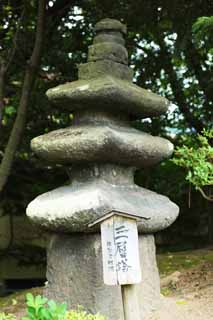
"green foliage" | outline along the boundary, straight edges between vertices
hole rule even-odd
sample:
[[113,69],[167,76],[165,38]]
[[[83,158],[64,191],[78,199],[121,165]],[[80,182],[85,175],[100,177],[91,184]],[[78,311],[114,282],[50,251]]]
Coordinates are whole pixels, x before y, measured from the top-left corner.
[[31,293],[28,293],[26,297],[27,299],[27,316],[22,318],[22,320],[59,320],[64,319],[66,312],[66,304],[62,304],[58,305],[52,300],[47,301],[49,300],[47,298],[40,296],[42,295],[37,295],[35,298]]
[[3,312],[4,313],[0,313],[0,320],[16,320],[16,319],[15,315],[11,314],[7,314]]
[[[105,317],[99,314],[93,315],[88,313],[80,307],[76,310],[72,310],[68,311],[65,303],[61,304],[56,304],[56,302],[52,300],[49,300],[41,295],[33,296],[31,292],[26,295],[27,312],[27,316],[22,317],[21,320],[105,320]],[[0,313],[0,320],[16,320],[15,315],[11,314]]]
[[205,17],[204,15],[203,17],[199,17],[193,25],[192,27],[192,31],[194,35],[195,41],[198,46],[200,46],[202,42],[210,42],[210,49],[209,53],[213,54],[213,47],[212,49],[213,42],[212,38],[213,26],[213,16]]
[[185,179],[191,183],[197,190],[202,191],[202,187],[213,185],[213,148],[210,144],[210,142],[213,137],[213,130],[204,130],[202,133],[196,136],[196,139],[184,136],[182,139],[184,143],[183,146],[176,148],[174,157],[171,161],[177,165],[186,169],[187,173]]
[[[134,81],[139,85],[156,93],[167,97],[177,107],[173,113],[168,116],[163,115],[147,121],[138,120],[136,126],[143,131],[167,137],[168,133],[183,134],[188,130],[200,132],[204,126],[211,126],[211,121],[213,84],[211,80],[211,73],[212,57],[205,54],[210,50],[213,37],[210,37],[210,27],[204,27],[205,22],[209,23],[212,4],[210,0],[204,0],[201,7],[199,0],[180,2],[163,1],[158,4],[152,0],[143,3],[143,10],[138,10],[141,4],[140,0],[128,1],[115,0],[99,1],[95,0],[87,1],[77,1],[73,6],[71,0],[70,5],[65,1],[56,0],[51,2],[51,6],[47,4],[47,13],[43,54],[34,89],[30,94],[31,100],[28,107],[27,122],[22,141],[17,151],[13,168],[8,182],[2,195],[0,206],[4,213],[23,214],[28,203],[39,194],[63,185],[67,178],[65,171],[61,166],[54,168],[39,161],[30,150],[30,140],[34,137],[59,128],[69,126],[71,121],[69,113],[61,108],[53,108],[45,96],[46,90],[59,84],[77,79],[77,65],[86,61],[86,54],[92,39],[94,25],[99,19],[109,17],[121,20],[129,27],[126,42],[129,54],[129,62],[135,73]],[[1,41],[0,58],[9,66],[5,79],[3,99],[3,118],[0,130],[0,163],[9,138],[19,104],[24,75],[34,43],[38,1],[15,1],[1,0],[0,11],[0,37]],[[159,166],[142,172],[140,181],[141,185],[167,195],[182,205],[185,201],[186,182],[183,177],[184,170],[168,161]],[[205,35],[197,44],[195,40],[197,33]],[[192,32],[192,26],[195,21],[199,22]],[[11,60],[14,49],[16,53]]]
[[213,16],[208,16],[210,17],[199,17],[195,23],[194,23],[192,28],[193,32],[197,34],[198,35],[204,36],[204,33],[209,30],[212,29],[213,29]]

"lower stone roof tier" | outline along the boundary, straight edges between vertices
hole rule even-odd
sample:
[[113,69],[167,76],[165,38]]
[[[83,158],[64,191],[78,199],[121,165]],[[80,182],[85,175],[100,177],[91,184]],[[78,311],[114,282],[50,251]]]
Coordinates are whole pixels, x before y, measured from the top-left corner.
[[134,84],[129,81],[109,76],[88,80],[80,80],[60,85],[47,91],[47,96],[53,103],[70,112],[83,109],[94,109],[102,111],[108,111],[115,113],[122,111],[127,114],[136,118],[143,118],[157,116],[167,111],[169,104],[168,100],[162,97],[140,87]]
[[73,126],[68,128],[56,130],[32,139],[31,146],[34,152],[41,158],[48,161],[60,164],[96,163],[110,163],[119,164],[136,167],[136,168],[152,166],[166,158],[170,157],[173,151],[173,144],[166,139],[159,137],[153,136],[130,127],[126,127],[115,125],[106,125],[102,126],[96,125],[85,125],[77,126]]
[[94,229],[88,228],[88,224],[112,210],[132,214],[141,215],[142,219],[138,224],[138,231],[144,233],[152,233],[166,228],[172,224],[178,216],[179,210],[178,206],[171,201],[167,197],[134,185],[116,185],[108,183],[104,181],[95,180],[92,182],[86,182],[81,184],[65,186],[43,194],[39,196],[28,205],[27,210],[28,217],[34,222],[47,229],[60,232],[94,232]]

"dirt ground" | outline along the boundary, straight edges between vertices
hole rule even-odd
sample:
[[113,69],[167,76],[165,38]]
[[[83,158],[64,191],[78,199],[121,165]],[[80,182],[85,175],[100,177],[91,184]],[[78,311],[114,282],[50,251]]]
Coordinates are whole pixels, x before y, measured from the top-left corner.
[[161,279],[161,285],[164,296],[162,296],[162,301],[160,309],[151,316],[149,320],[213,320],[213,262],[207,262],[207,261],[187,270],[177,271]]
[[200,290],[199,296],[196,296],[196,294],[192,293],[187,296],[187,295],[168,297],[163,297],[162,302],[161,309],[153,314],[148,320],[213,320],[213,286],[210,287]]

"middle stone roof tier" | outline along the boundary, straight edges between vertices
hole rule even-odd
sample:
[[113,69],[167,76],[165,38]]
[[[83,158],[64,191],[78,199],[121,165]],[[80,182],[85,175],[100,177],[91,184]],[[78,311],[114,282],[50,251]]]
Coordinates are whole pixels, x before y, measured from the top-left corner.
[[129,81],[110,76],[106,76],[89,80],[80,80],[58,86],[47,91],[47,95],[50,101],[57,105],[71,112],[78,110],[92,110],[94,109],[102,111],[108,111],[114,113],[121,111],[136,118],[143,118],[157,116],[167,111],[169,104],[168,100],[149,91],[141,88]]
[[62,164],[87,163],[112,163],[132,166],[138,168],[151,166],[170,156],[173,151],[173,146],[171,142],[164,138],[153,136],[130,127],[123,127],[116,125],[106,125],[102,126],[98,125],[85,125],[77,126],[73,126],[65,129],[60,129],[40,136],[33,139],[31,143],[31,147],[36,154],[47,161]]

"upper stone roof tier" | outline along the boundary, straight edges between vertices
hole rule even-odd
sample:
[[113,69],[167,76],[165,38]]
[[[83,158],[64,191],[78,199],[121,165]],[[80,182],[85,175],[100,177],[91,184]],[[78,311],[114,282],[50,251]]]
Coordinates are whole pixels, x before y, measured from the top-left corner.
[[136,118],[140,118],[157,116],[167,111],[168,107],[168,101],[164,98],[144,89],[143,89],[132,83],[133,74],[132,69],[128,67],[128,53],[124,45],[124,40],[123,36],[126,32],[126,26],[116,20],[110,19],[105,19],[97,23],[95,28],[96,32],[93,43],[89,48],[88,55],[88,62],[84,64],[79,64],[79,80],[73,82],[58,86],[47,91],[48,98],[55,104],[66,109],[70,112],[86,109],[91,110],[109,111],[114,113],[122,111]]
[[102,111],[110,111],[114,113],[122,111],[137,118],[141,118],[157,116],[167,111],[169,105],[168,100],[151,92],[141,88],[128,81],[109,76],[97,78],[98,79],[85,80],[81,80],[61,85],[47,91],[48,98],[55,104],[61,106],[67,110],[72,111],[83,109],[94,109]]

